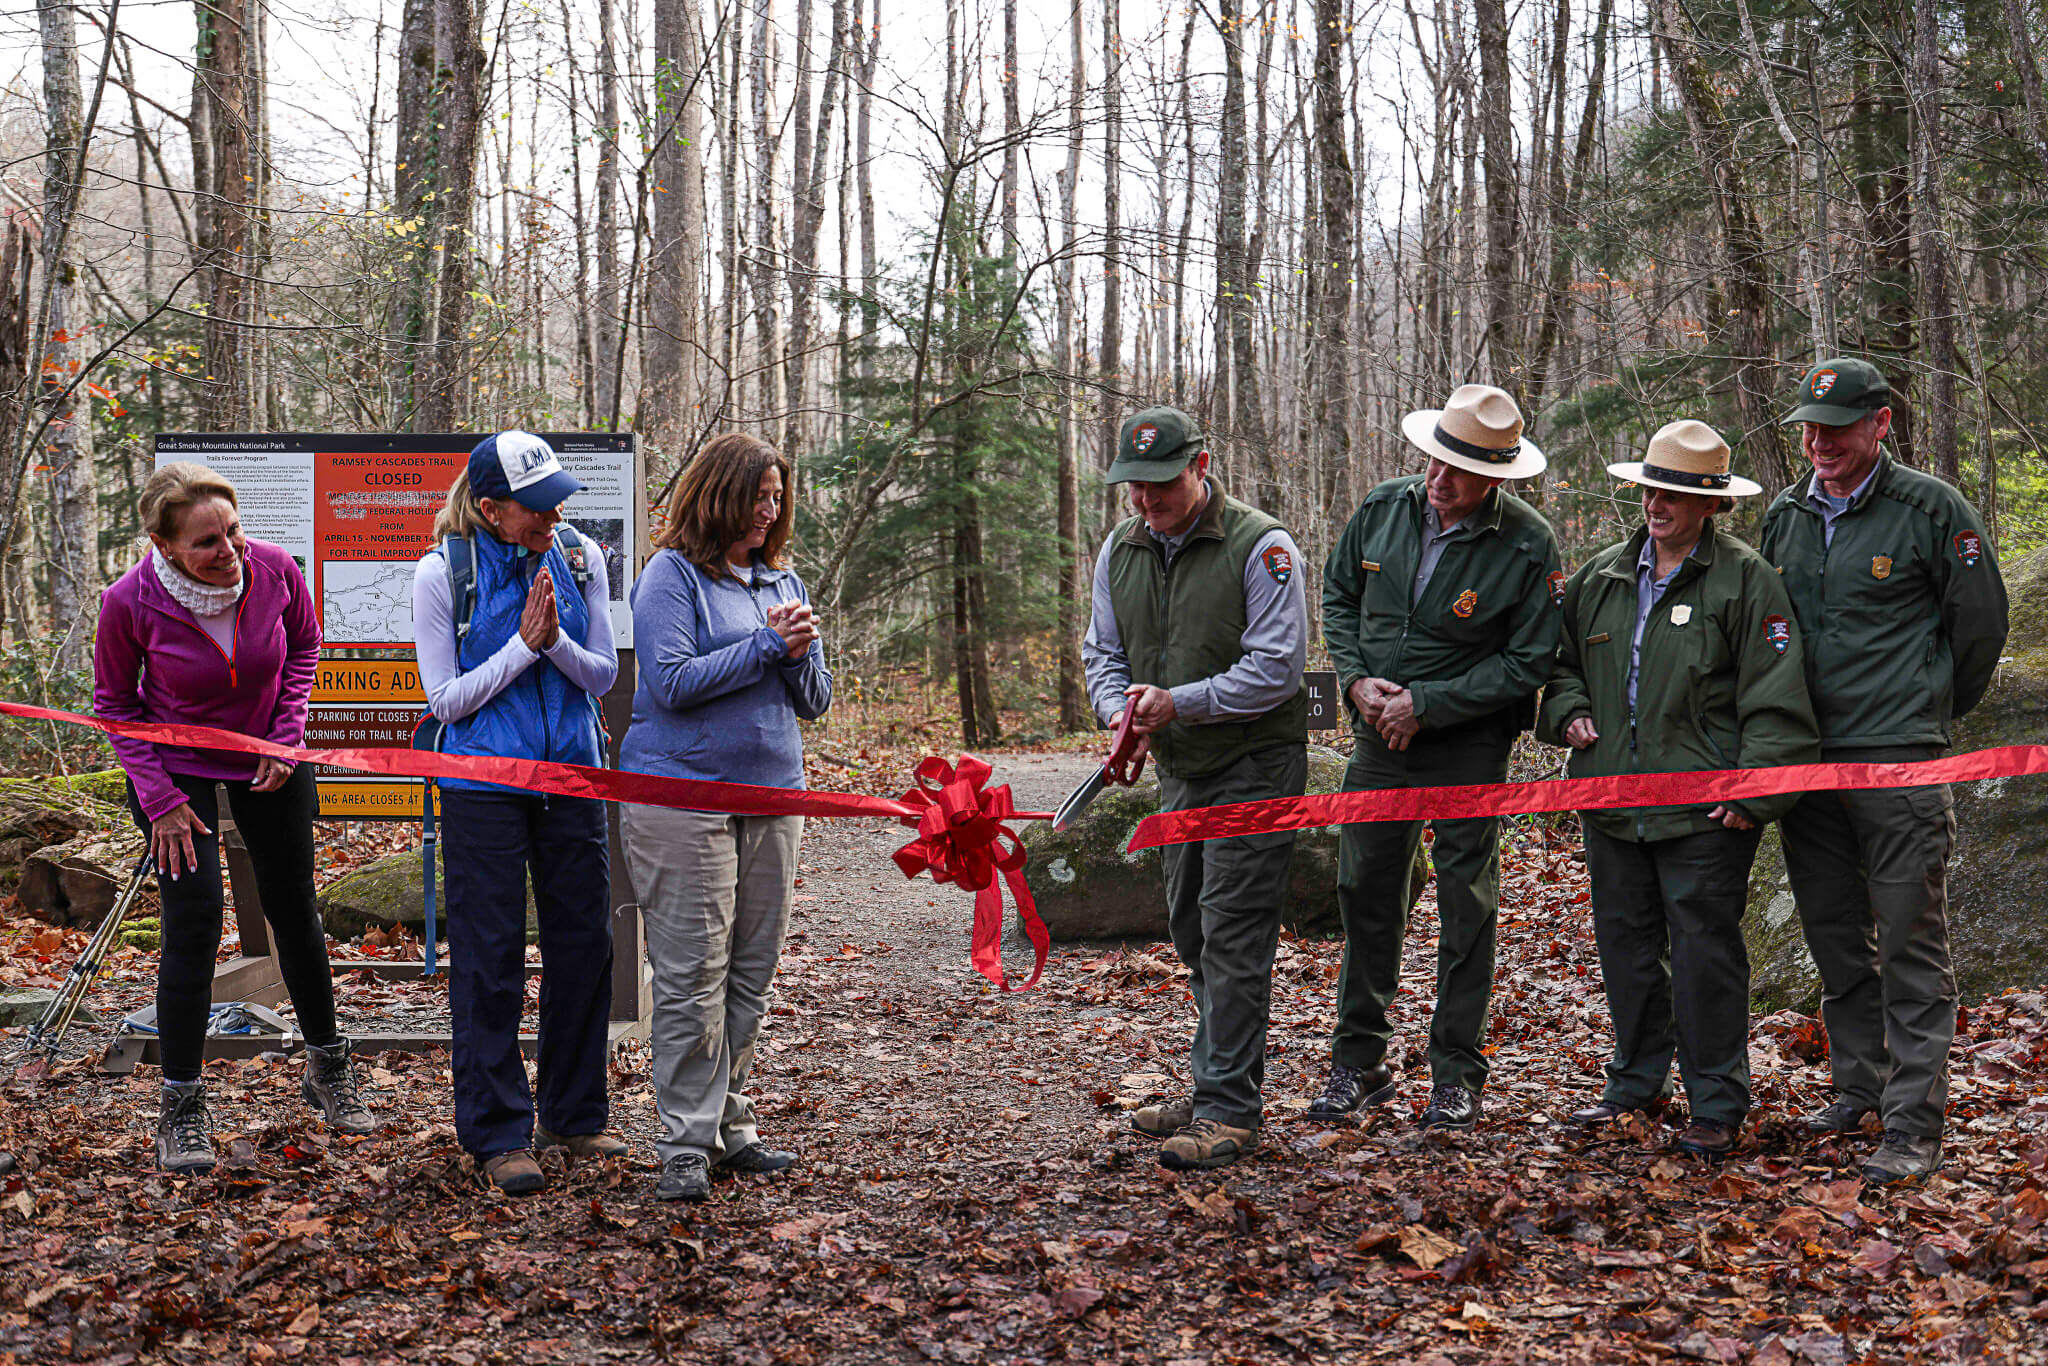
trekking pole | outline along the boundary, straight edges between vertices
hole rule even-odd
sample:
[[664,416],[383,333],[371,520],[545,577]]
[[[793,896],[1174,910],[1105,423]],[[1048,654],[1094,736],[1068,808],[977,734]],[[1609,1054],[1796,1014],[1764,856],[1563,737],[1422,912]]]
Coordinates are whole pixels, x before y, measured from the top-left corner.
[[41,1055],[46,1064],[53,1061],[66,1031],[85,997],[153,865],[152,855],[146,852],[137,863],[128,884],[94,934],[42,1016],[29,1031],[22,1046],[24,1054]]

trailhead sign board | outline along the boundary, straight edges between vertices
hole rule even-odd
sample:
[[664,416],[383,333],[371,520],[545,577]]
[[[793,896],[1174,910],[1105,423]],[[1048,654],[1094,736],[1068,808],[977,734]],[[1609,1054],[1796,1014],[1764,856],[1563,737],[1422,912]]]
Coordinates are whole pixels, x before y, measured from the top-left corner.
[[[432,523],[481,433],[419,434],[273,433],[250,434],[166,433],[155,437],[155,464],[188,461],[209,466],[236,486],[241,523],[247,535],[282,546],[304,570],[320,614],[324,643],[304,742],[310,747],[406,748],[426,707],[413,657],[412,584],[416,562],[433,546]],[[621,650],[633,646],[628,596],[637,565],[642,498],[637,445],[631,433],[542,433],[569,472],[587,487],[562,506],[564,520],[606,548],[611,624]],[[319,771],[320,815],[330,819],[419,820],[424,782],[324,768]]]

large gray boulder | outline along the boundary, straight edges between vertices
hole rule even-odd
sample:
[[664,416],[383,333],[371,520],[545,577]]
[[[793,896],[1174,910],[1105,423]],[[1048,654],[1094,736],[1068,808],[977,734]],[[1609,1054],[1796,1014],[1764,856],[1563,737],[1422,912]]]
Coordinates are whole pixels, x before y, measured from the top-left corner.
[[[1168,936],[1161,850],[1125,854],[1125,847],[1139,821],[1158,810],[1158,787],[1150,764],[1144,778],[1131,788],[1111,787],[1101,794],[1073,829],[1056,833],[1048,822],[1030,822],[1020,834],[1029,854],[1028,874],[1036,903],[1054,940],[1162,940]],[[1283,920],[1297,935],[1326,936],[1341,932],[1336,897],[1338,826],[1305,829],[1297,834],[1284,906]],[[1347,758],[1336,750],[1310,745],[1307,792],[1320,795],[1340,791]],[[1419,895],[1423,874],[1418,862],[1411,891]]]
[[[2048,779],[2034,777],[1959,784],[1954,787],[1957,839],[1948,874],[1951,949],[1960,992],[1965,1001],[2048,982],[2048,917],[2042,914],[2048,887]],[[1956,726],[1954,752],[2048,742],[2048,551],[2039,551],[2004,567],[2012,604],[2010,633],[2005,658],[1985,699]],[[1751,882],[1750,913],[1744,925],[1753,963],[1752,993],[1759,1011],[1790,1007],[1810,1011],[1820,1003],[1820,982],[1805,948],[1775,826],[1761,847]]]
[[[424,932],[424,860],[420,846],[375,861],[330,883],[318,892],[317,906],[327,932],[339,939],[354,939],[368,930],[404,926],[417,936]],[[447,931],[447,888],[444,863],[437,843],[437,935],[445,938]],[[526,902],[528,942],[534,942],[537,932],[530,884]]]

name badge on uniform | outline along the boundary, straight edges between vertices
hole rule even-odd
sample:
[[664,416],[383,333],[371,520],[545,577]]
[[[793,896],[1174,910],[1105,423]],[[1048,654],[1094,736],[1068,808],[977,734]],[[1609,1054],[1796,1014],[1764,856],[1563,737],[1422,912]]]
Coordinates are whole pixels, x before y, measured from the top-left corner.
[[1606,632],[1602,632],[1587,637],[1586,644],[1591,645],[1608,642],[1611,638],[1611,633]]
[[1680,604],[1673,607],[1670,614],[1670,621],[1673,626],[1683,626],[1690,621],[1693,609],[1690,605]]
[[1378,562],[1370,560],[1362,560],[1361,565],[1363,569],[1369,572],[1381,572],[1381,566]]

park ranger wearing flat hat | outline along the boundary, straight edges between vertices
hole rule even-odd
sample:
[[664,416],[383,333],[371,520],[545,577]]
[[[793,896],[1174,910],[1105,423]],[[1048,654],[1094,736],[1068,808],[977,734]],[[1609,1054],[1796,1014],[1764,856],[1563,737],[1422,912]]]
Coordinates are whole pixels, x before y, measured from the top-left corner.
[[[1533,721],[1535,693],[1548,678],[1558,639],[1558,605],[1564,583],[1554,533],[1542,516],[1499,485],[1543,471],[1544,455],[1522,436],[1523,418],[1511,395],[1490,385],[1465,385],[1441,408],[1408,414],[1402,431],[1428,459],[1426,471],[1381,483],[1367,495],[1328,557],[1323,583],[1324,631],[1357,741],[1344,783],[1345,791],[1503,782],[1513,738]],[[1340,838],[1339,903],[1346,934],[1329,1077],[1309,1113],[1324,1120],[1350,1116],[1394,1097],[1396,1083],[1385,1061],[1393,1034],[1388,1012],[1398,986],[1421,822],[1346,824]],[[1498,887],[1497,818],[1435,822],[1439,916],[1437,995],[1428,1044],[1433,1086],[1423,1128],[1468,1129],[1476,1122],[1489,1067],[1483,1045],[1494,966]]]
[[[1760,550],[1781,573],[1805,641],[1807,672],[1825,760],[1843,762],[1910,761],[1938,757],[1951,743],[1951,724],[1984,696],[2007,635],[2007,595],[1983,520],[1961,493],[1935,476],[1899,464],[1880,447],[1892,420],[1890,388],[1868,361],[1825,360],[1805,375],[1797,405],[1782,421],[1802,425],[1802,449],[1814,468],[1774,500],[1765,517]],[[1822,977],[1835,1100],[1804,1122],[1816,1133],[1855,1133],[1872,1112],[1881,1115],[1886,1139],[1862,1169],[1876,1183],[1920,1178],[1939,1166],[1957,998],[1947,938],[1945,873],[1955,830],[1947,786],[1805,793],[1782,819],[1787,869],[1809,949]]]
[[[1124,422],[1109,481],[1127,485],[1134,514],[1114,528],[1097,556],[1091,623],[1082,649],[1096,717],[1112,727],[1132,708],[1135,728],[1160,764],[1160,809],[1176,810],[1302,794],[1306,779],[1306,610],[1298,548],[1278,521],[1224,493],[1195,422],[1175,408],[1143,410]],[[1170,934],[1188,970],[1199,1018],[1191,1056],[1192,1095],[1134,1113],[1133,1127],[1163,1141],[1159,1161],[1175,1169],[1217,1167],[1246,1156],[1258,1142],[1272,966],[1294,835],[1290,832],[1169,846],[1164,853]]]

